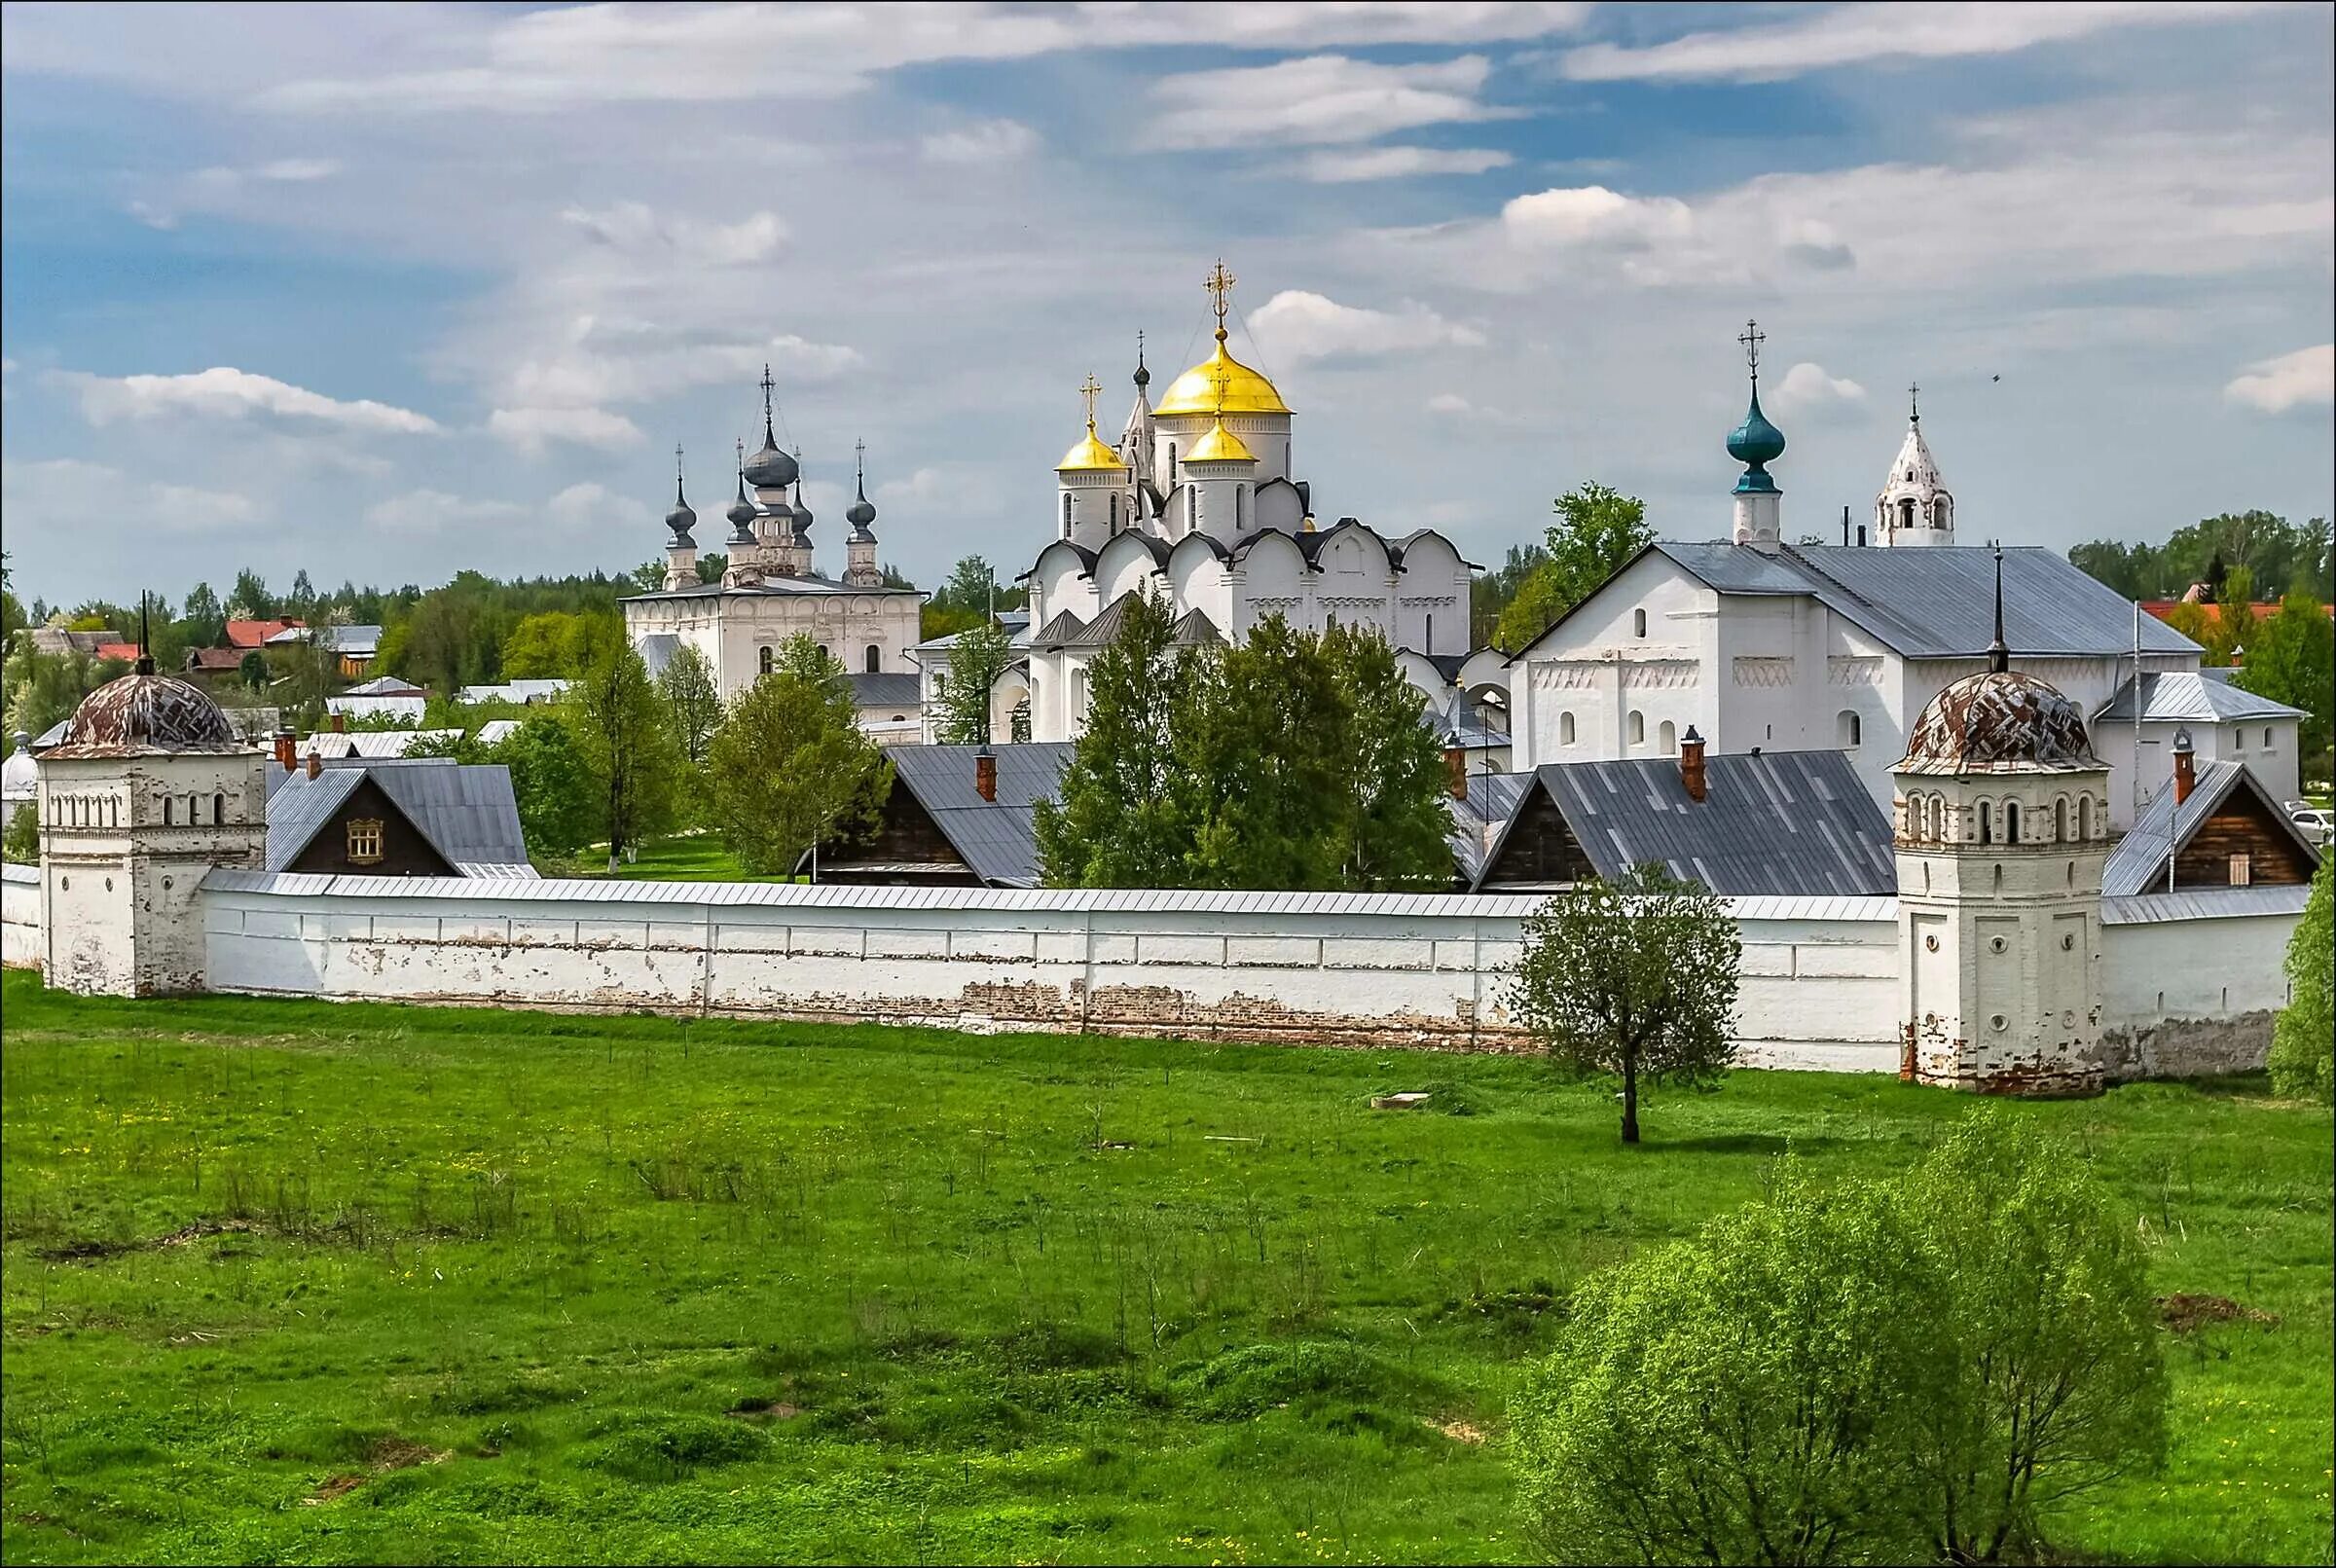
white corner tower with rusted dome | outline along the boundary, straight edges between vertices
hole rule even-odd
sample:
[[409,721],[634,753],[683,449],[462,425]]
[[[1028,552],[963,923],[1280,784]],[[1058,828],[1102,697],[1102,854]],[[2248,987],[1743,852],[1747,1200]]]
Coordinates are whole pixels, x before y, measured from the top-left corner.
[[202,878],[215,866],[265,866],[266,797],[263,754],[240,739],[216,702],[190,683],[155,673],[154,660],[142,651],[134,672],[109,682],[82,700],[59,743],[41,757],[39,806],[45,971],[48,985],[82,995],[154,996],[201,991],[205,983],[205,937],[199,895]]
[[2101,1085],[2100,892],[2108,840],[2107,766],[2093,751],[2079,707],[2051,684],[2008,669],[1999,580],[1989,669],[1948,684],[1924,709],[1893,772],[1902,1000],[1902,1076],[1921,1082],[1997,1093],[2063,1094],[2091,1092]]

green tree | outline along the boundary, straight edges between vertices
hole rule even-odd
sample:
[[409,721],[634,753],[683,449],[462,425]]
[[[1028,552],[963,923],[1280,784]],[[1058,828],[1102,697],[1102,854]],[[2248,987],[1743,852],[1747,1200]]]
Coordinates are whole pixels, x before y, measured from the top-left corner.
[[[1027,594],[1016,586],[999,584],[993,567],[978,555],[960,559],[940,588],[930,597],[923,610],[922,636],[929,639],[965,631],[1002,611],[1023,607]],[[891,586],[911,586],[904,580],[894,583]]]
[[2290,984],[2290,1001],[2276,1020],[2268,1066],[2278,1094],[2336,1104],[2336,1006],[2331,998],[2331,965],[2336,962],[2336,914],[2331,905],[2331,877],[2336,874],[2336,857],[2326,857],[2314,876],[2304,914],[2287,947],[2283,965]]
[[613,875],[624,856],[645,838],[665,829],[672,818],[682,760],[666,724],[664,707],[637,650],[621,639],[601,649],[578,675],[560,705],[594,785],[595,826],[609,842],[608,869]]
[[873,822],[892,785],[892,765],[860,727],[845,672],[800,633],[782,647],[776,666],[737,700],[712,740],[709,763],[713,803],[726,841],[744,865],[759,874],[790,875],[805,853],[819,843],[852,837]]
[[1174,710],[1185,659],[1173,642],[1173,620],[1163,598],[1146,591],[1132,602],[1116,638],[1094,658],[1087,671],[1088,698],[1084,728],[1064,770],[1057,799],[1038,802],[1034,823],[1044,881],[1054,887],[1181,887],[1192,842],[1175,752]]
[[1964,1117],[1902,1185],[1895,1226],[1926,1277],[1921,1322],[1928,1354],[1901,1385],[1910,1401],[1907,1468],[1915,1512],[1936,1561],[1984,1563],[2040,1555],[2042,1513],[2071,1496],[2164,1461],[2168,1385],[2145,1266],[2131,1221],[2070,1149],[1996,1111]]
[[722,706],[716,679],[711,664],[693,643],[679,643],[656,678],[658,691],[667,708],[669,727],[690,763],[701,766],[707,759],[712,735],[722,720]]
[[1500,618],[1532,573],[1551,559],[1542,544],[1513,545],[1509,546],[1501,566],[1475,575],[1471,587],[1471,642],[1478,646],[1493,644]]
[[727,568],[727,557],[724,553],[705,552],[696,557],[696,568],[701,584],[709,584],[719,582]]
[[1180,815],[1193,829],[1181,885],[1189,887],[1302,890],[1339,888],[1349,841],[1344,813],[1327,806],[1346,804],[1350,739],[1337,682],[1317,637],[1293,631],[1278,614],[1268,615],[1239,645],[1204,647],[1186,660],[1178,680],[1172,726],[1176,774],[1172,787],[1184,797]]
[[501,642],[499,660],[501,679],[543,678],[575,678],[582,669],[612,642],[624,638],[621,617],[611,612],[545,611],[522,617]]
[[1547,532],[1547,561],[1529,570],[1495,627],[1493,641],[1501,648],[1518,652],[1614,574],[1653,539],[1653,530],[1645,522],[1645,503],[1591,481],[1555,499],[1553,505],[1558,521]]
[[599,790],[570,728],[554,713],[538,712],[484,753],[483,760],[504,764],[509,769],[523,832],[532,855],[571,856],[592,839]]
[[118,661],[98,661],[87,655],[71,653],[44,654],[32,648],[28,639],[22,639],[4,664],[8,727],[37,737],[72,712],[87,694],[127,668]]
[[13,863],[37,863],[39,858],[39,821],[36,804],[30,800],[17,803],[9,815],[4,837],[0,839],[0,857]]
[[1537,1541],[1557,1562],[1814,1564],[1921,1560],[1920,1537],[1902,1495],[1903,1402],[1893,1381],[1920,1360],[1927,1310],[1880,1192],[1863,1186],[1823,1193],[1789,1160],[1767,1199],[1708,1223],[1697,1239],[1647,1252],[1592,1277],[1572,1295],[1557,1352],[1520,1376],[1511,1402],[1513,1449],[1523,1511]]
[[268,619],[275,615],[276,602],[258,573],[246,568],[238,571],[227,607],[227,616],[237,619]]
[[1735,1056],[1731,1035],[1738,982],[1740,940],[1736,923],[1722,902],[1697,884],[1678,881],[1659,866],[1646,864],[1612,883],[1590,882],[1554,897],[1525,921],[1522,955],[1505,982],[1509,1010],[1561,1067],[1578,1074],[1608,1073],[1621,1077],[1623,1142],[1639,1143],[1637,1105],[1641,1082],[1714,1087]]
[[1322,637],[1322,649],[1337,695],[1338,757],[1343,776],[1340,820],[1344,842],[1341,887],[1360,892],[1446,888],[1452,883],[1451,820],[1446,802],[1450,781],[1436,734],[1423,722],[1423,695],[1405,675],[1384,637],[1374,628],[1348,628],[1333,623]]
[[1010,638],[1004,625],[984,612],[957,637],[950,649],[946,685],[940,695],[940,714],[935,725],[935,740],[948,744],[982,744],[991,740],[991,702],[994,687],[1014,660]]
[[2278,613],[2254,624],[2244,664],[2233,677],[2234,683],[2249,691],[2303,710],[2308,716],[2300,723],[2299,752],[2306,761],[2317,761],[2326,754],[2331,745],[2331,714],[2336,711],[2336,625],[2319,605],[2304,595],[2289,595]]

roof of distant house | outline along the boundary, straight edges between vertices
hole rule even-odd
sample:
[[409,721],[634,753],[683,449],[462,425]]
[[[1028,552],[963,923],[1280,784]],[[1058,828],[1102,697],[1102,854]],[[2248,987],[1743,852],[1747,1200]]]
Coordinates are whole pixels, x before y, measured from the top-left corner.
[[237,670],[250,650],[229,647],[192,648],[188,650],[184,668],[191,671],[207,672],[228,672]]
[[[2141,602],[2141,607],[2151,615],[2163,620],[2172,611],[2186,605],[2200,610],[2209,625],[2217,625],[2222,621],[2225,607],[2222,603],[2186,598],[2178,600],[2151,600]],[[2277,615],[2284,605],[2279,602],[2250,602],[2247,606],[2250,618],[2258,622]],[[2336,604],[2322,603],[2320,607],[2323,614],[2336,618]]]
[[100,659],[111,659],[134,662],[140,654],[139,646],[135,641],[112,640],[99,643],[94,650],[94,656]]
[[259,648],[272,638],[290,628],[304,626],[302,621],[287,619],[260,620],[231,620],[226,623],[226,633],[229,645],[241,649]]
[[268,870],[286,870],[364,782],[372,779],[390,802],[445,860],[466,876],[535,876],[528,857],[508,770],[500,764],[461,765],[436,758],[387,763],[372,761],[324,768],[311,780],[304,769],[268,771]]
[[370,656],[376,654],[384,629],[379,625],[331,625],[317,629],[317,640],[325,646],[341,654],[351,656]]
[[387,696],[426,696],[426,689],[394,675],[383,675],[351,686],[342,695],[351,697]]
[[[2225,671],[2218,679],[2204,672],[2144,672],[2141,676],[2141,718],[2145,722],[2205,722],[2303,717],[2303,711],[2232,685]],[[2134,710],[2134,681],[2129,677],[2094,715],[2094,722],[2131,719]]]
[[[2312,864],[2318,861],[2320,851],[2263,788],[2259,780],[2241,761],[2209,760],[2197,768],[2194,785],[2186,799],[2176,800],[2177,790],[2170,784],[2160,789],[2109,854],[2101,874],[2103,898],[2136,895],[2154,883],[2167,862],[2236,791],[2251,791],[2261,801],[2267,815],[2284,828],[2306,852]],[[2217,888],[2203,891],[2216,895],[2225,890]]]
[[984,800],[976,786],[977,756],[986,748],[976,745],[915,745],[894,747],[886,751],[895,770],[895,788],[905,789],[927,813],[967,868],[987,886],[1036,887],[1040,879],[1034,821],[1036,801],[1054,797],[1074,743],[1014,743],[987,748],[996,764],[996,800]]
[[856,705],[862,708],[915,708],[920,702],[920,678],[915,673],[852,673],[847,677],[852,687]]

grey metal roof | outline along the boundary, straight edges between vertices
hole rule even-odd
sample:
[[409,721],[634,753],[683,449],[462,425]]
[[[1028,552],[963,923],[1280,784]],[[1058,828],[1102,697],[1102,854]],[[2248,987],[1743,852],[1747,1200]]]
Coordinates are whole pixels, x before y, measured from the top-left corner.
[[2168,860],[2236,789],[2250,789],[2317,864],[2320,852],[2292,821],[2243,762],[2225,759],[2207,762],[2197,768],[2194,786],[2187,799],[2177,801],[2172,784],[2162,787],[2112,850],[2103,867],[2102,888],[2104,898],[2140,894],[2155,879]]
[[317,629],[317,638],[325,646],[338,652],[353,654],[372,654],[377,652],[383,631],[382,625],[328,625]]
[[1057,612],[1041,629],[1031,637],[1031,645],[1042,649],[1063,646],[1085,631],[1085,623],[1074,612],[1067,608]]
[[2131,925],[2208,919],[2302,914],[2309,896],[2310,884],[2281,884],[2232,888],[2216,886],[2147,894],[2102,896],[2101,917],[2103,925]]
[[[1789,546],[1773,553],[1728,543],[1665,543],[1651,546],[1720,593],[1754,595],[1807,595],[1863,628],[1904,657],[1982,657],[1993,638],[1993,551],[1979,547],[1886,548],[1829,545]],[[2045,547],[2008,547],[2002,556],[2005,638],[2015,656],[2109,655],[2132,650],[2135,604]],[[2140,641],[2144,652],[2194,653],[2198,645],[2151,615],[2140,615]]]
[[1170,641],[1177,646],[1196,646],[1221,643],[1225,640],[1209,617],[1197,607],[1187,611],[1173,623]]
[[[1546,764],[1536,771],[1535,786],[1548,792],[1600,877],[1612,879],[1642,863],[1655,862],[1722,895],[1895,895],[1897,887],[1890,822],[1843,751],[1818,750],[1707,756],[1705,800],[1697,803],[1688,795],[1676,757]],[[1515,813],[1485,861],[1494,863],[1515,820]]]
[[[2303,717],[2302,711],[2238,687],[2226,678],[2214,679],[2200,672],[2144,672],[2141,676],[2141,717],[2144,722],[2205,722]],[[2134,712],[2133,680],[2129,677],[2094,715],[2094,720],[2130,720]]]
[[384,766],[375,763],[324,768],[311,780],[304,770],[278,774],[271,783],[268,806],[268,866],[279,872],[295,859],[354,791],[369,778],[450,864],[503,866],[502,876],[520,874],[507,869],[529,863],[508,769],[501,765],[431,764],[419,759],[413,764]]
[[753,586],[727,586],[721,583],[702,583],[672,590],[659,590],[626,597],[623,602],[731,596],[849,595],[885,596],[907,595],[922,597],[922,590],[882,586],[856,586],[814,573],[794,576],[769,575]]
[[1446,808],[1451,820],[1449,840],[1458,876],[1463,885],[1473,887],[1481,875],[1489,844],[1499,835],[1535,777],[1531,771],[1468,774],[1466,798],[1446,797]]
[[423,695],[424,688],[393,675],[383,675],[353,685],[340,695],[351,697]]
[[862,707],[916,707],[921,701],[919,675],[907,673],[863,673],[848,674],[857,706]]
[[886,752],[895,768],[895,786],[908,789],[975,875],[993,886],[1035,887],[1040,877],[1034,824],[1035,802],[1056,796],[1062,772],[1076,748],[1071,742],[1010,744],[989,748],[997,765],[996,801],[984,800],[975,787],[977,745],[922,745],[894,747]]
[[1132,590],[1121,595],[1076,634],[1062,639],[1059,645],[1066,647],[1105,647],[1115,639],[1137,596]]

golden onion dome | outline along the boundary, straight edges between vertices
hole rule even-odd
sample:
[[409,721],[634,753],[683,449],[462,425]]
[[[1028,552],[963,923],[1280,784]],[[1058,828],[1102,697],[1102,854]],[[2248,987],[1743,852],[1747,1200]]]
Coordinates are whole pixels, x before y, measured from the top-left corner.
[[1153,409],[1154,417],[1225,413],[1286,415],[1292,413],[1269,379],[1232,357],[1225,346],[1226,332],[1220,326],[1215,349],[1210,358],[1185,372],[1169,386],[1161,402]]
[[1057,472],[1108,470],[1124,470],[1126,466],[1114,450],[1099,440],[1094,421],[1089,419],[1084,437],[1068,451],[1057,466]]
[[1185,462],[1256,461],[1255,454],[1220,420],[1186,454]]

